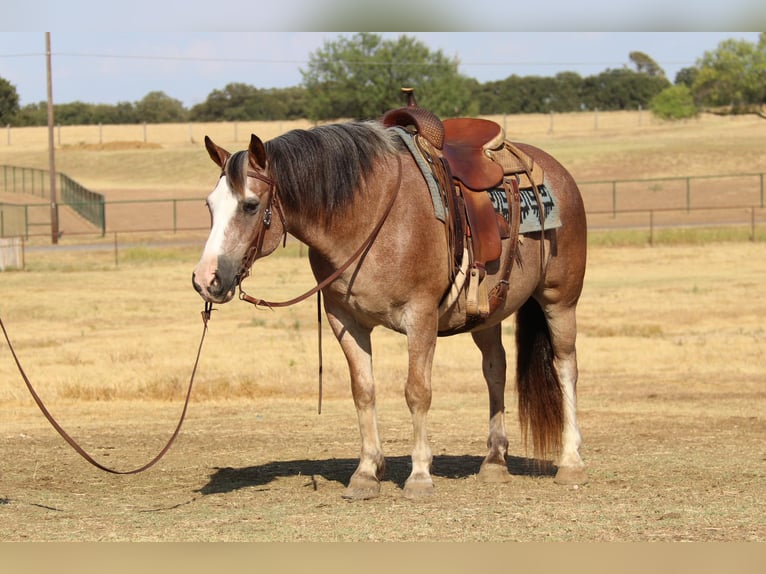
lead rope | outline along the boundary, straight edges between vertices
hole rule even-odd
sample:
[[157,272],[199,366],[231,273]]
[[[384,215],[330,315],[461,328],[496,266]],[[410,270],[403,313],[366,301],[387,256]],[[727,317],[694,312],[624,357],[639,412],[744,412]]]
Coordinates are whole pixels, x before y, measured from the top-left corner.
[[133,470],[121,471],[107,467],[98,462],[79,445],[61,426],[50,413],[33,387],[17,356],[1,317],[0,318],[0,326],[13,358],[22,377],[35,402],[48,421],[65,441],[88,462],[100,470],[117,475],[128,475],[140,473],[152,467],[167,453],[179,434],[187,412],[194,380],[207,330],[207,326],[212,310],[212,303],[206,302],[202,313],[203,329],[188,387],[182,411],[177,425],[172,435],[162,450],[149,462]]
[[321,291],[317,291],[317,309],[318,353],[318,414],[321,415],[322,407],[323,383],[323,369],[322,336],[322,321],[321,298]]

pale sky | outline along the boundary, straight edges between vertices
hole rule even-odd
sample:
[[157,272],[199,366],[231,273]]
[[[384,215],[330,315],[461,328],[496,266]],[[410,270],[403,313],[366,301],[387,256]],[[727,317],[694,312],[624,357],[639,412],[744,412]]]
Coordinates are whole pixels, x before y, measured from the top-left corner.
[[[389,39],[405,33],[422,41],[429,48],[460,59],[460,72],[483,82],[503,79],[511,75],[553,75],[561,71],[573,71],[585,76],[630,64],[629,52],[640,51],[655,59],[672,82],[679,69],[690,66],[725,39],[734,38],[757,42],[758,32],[734,31],[766,25],[766,3],[761,0],[675,0],[669,4],[666,0],[611,0],[604,9],[596,0],[515,2],[438,0],[388,0],[370,4],[357,0],[281,0],[277,3],[254,0],[229,0],[218,3],[195,0],[133,0],[128,3],[90,0],[5,0],[0,21],[0,76],[15,86],[23,105],[46,100],[45,29],[51,30],[54,102],[62,103],[76,101],[111,104],[138,101],[151,91],[161,91],[190,107],[205,100],[209,93],[235,81],[261,88],[299,86],[310,55],[327,42],[360,30],[394,29],[400,32],[381,32]],[[431,19],[431,4],[441,6],[440,18]],[[44,31],[19,32],[38,28]]]

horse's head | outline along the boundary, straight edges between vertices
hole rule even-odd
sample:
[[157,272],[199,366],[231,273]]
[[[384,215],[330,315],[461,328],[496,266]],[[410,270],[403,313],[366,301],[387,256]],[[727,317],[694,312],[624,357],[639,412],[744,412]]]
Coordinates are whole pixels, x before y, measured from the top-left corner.
[[[252,134],[249,149],[232,154],[217,145],[209,137],[205,137],[206,148],[211,158],[221,168],[221,175],[216,186],[208,196],[206,202],[211,215],[211,230],[201,258],[194,271],[192,279],[194,287],[207,302],[222,303],[231,300],[238,284],[246,276],[253,261],[272,252],[278,245],[284,234],[284,227],[274,195],[276,191],[274,184],[267,174],[265,146],[257,136]],[[272,217],[272,211],[277,211],[276,217]]]

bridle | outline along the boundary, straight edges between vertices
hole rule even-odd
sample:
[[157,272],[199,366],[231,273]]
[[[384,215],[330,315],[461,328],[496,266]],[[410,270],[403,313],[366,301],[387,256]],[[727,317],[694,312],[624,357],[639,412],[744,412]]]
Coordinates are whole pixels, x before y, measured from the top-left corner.
[[261,196],[262,214],[256,224],[249,247],[241,262],[237,277],[238,284],[248,276],[250,268],[256,259],[268,254],[263,252],[263,243],[267,233],[271,227],[273,211],[276,211],[282,226],[282,241],[284,246],[287,237],[286,222],[276,192],[276,182],[265,173],[253,170],[248,170],[247,177],[251,177],[262,181],[268,185],[268,190]]

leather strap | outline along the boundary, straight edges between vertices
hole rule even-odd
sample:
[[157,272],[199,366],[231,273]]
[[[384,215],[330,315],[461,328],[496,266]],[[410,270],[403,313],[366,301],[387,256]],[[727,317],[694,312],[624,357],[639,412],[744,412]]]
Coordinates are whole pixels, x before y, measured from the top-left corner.
[[79,454],[88,462],[100,470],[113,474],[122,475],[128,475],[140,473],[152,467],[167,453],[179,434],[186,415],[190,399],[193,383],[196,373],[207,329],[207,325],[213,305],[207,302],[202,313],[203,323],[203,329],[182,412],[175,430],[164,447],[156,456],[143,466],[127,471],[116,470],[105,466],[98,462],[89,454],[68,434],[47,409],[31,383],[18,358],[1,318],[0,319],[0,326],[13,358],[22,377],[35,402],[45,417],[64,440]]

